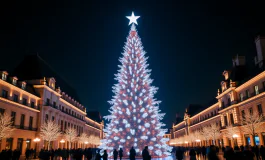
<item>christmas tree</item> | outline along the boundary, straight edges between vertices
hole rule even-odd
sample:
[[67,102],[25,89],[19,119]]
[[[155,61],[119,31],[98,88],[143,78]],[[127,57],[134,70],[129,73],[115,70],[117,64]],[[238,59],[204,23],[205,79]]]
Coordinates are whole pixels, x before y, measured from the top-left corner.
[[135,16],[132,12],[132,16],[128,17],[130,20],[129,26],[132,23],[127,41],[124,48],[123,57],[119,59],[122,65],[117,66],[120,68],[115,76],[118,83],[112,88],[115,95],[109,103],[112,105],[109,111],[112,114],[104,117],[104,118],[111,122],[106,125],[105,131],[105,139],[103,139],[100,148],[107,150],[110,156],[112,156],[113,150],[116,149],[122,148],[127,157],[132,146],[136,149],[137,156],[141,156],[141,152],[147,145],[151,156],[156,157],[164,157],[169,155],[172,148],[165,143],[170,139],[162,137],[167,130],[160,128],[166,125],[161,122],[165,114],[161,113],[158,106],[160,102],[154,98],[154,94],[157,92],[158,88],[151,86],[153,80],[149,78],[151,70],[148,69],[147,58],[143,49],[142,44],[135,27],[134,23],[137,24],[136,20],[140,16]]

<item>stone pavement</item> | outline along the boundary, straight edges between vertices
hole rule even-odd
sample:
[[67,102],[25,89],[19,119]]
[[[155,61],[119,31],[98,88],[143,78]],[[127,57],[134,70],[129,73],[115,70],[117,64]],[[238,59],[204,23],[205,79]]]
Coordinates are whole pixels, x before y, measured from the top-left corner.
[[[170,157],[162,158],[152,158],[152,160],[176,160],[175,156],[168,156]],[[218,155],[219,159],[220,160],[225,160],[225,158],[223,158],[223,154],[221,153]],[[204,157],[200,156],[196,158],[198,159],[197,160],[208,160],[207,158],[205,159],[202,158]],[[190,158],[186,153],[184,159],[185,160],[190,160]],[[25,158],[23,157],[21,157],[20,160],[25,160]],[[58,160],[62,160],[61,158],[57,158],[59,159],[55,159]],[[32,160],[40,160],[38,159],[29,159]],[[71,160],[75,160],[73,159],[68,159]],[[140,159],[135,159],[138,160],[142,160]],[[112,160],[114,159],[110,159],[108,160]],[[128,159],[124,159],[122,160],[126,160]],[[83,160],[85,160],[84,157]]]

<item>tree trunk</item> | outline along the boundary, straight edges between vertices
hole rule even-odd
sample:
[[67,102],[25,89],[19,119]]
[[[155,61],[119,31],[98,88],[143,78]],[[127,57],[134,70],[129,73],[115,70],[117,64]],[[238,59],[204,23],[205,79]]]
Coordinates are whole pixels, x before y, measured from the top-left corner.
[[48,147],[47,148],[49,152],[50,146],[50,141],[48,141]]

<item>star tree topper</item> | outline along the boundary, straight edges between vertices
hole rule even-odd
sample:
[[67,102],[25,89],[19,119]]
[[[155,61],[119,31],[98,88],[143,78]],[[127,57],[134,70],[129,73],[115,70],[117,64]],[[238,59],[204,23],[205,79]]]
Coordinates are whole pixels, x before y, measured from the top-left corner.
[[133,11],[131,16],[126,16],[126,18],[128,18],[130,20],[129,25],[133,23],[136,23],[134,24],[139,25],[137,23],[137,19],[141,17],[139,16],[135,16],[134,13]]

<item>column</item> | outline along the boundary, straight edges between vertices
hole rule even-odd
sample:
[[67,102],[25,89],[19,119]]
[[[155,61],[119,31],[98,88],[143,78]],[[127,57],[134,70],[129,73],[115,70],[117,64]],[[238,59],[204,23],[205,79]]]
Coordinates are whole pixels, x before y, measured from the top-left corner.
[[254,146],[254,140],[252,135],[250,135],[251,146]]
[[1,140],[0,153],[4,148],[5,150],[6,144],[6,138],[5,138]]
[[15,150],[17,147],[17,141],[18,139],[14,137],[13,140],[12,150]]
[[20,154],[24,155],[26,150],[26,145],[27,147],[26,140],[28,139],[23,138],[22,147],[22,151],[21,149],[22,153]]

